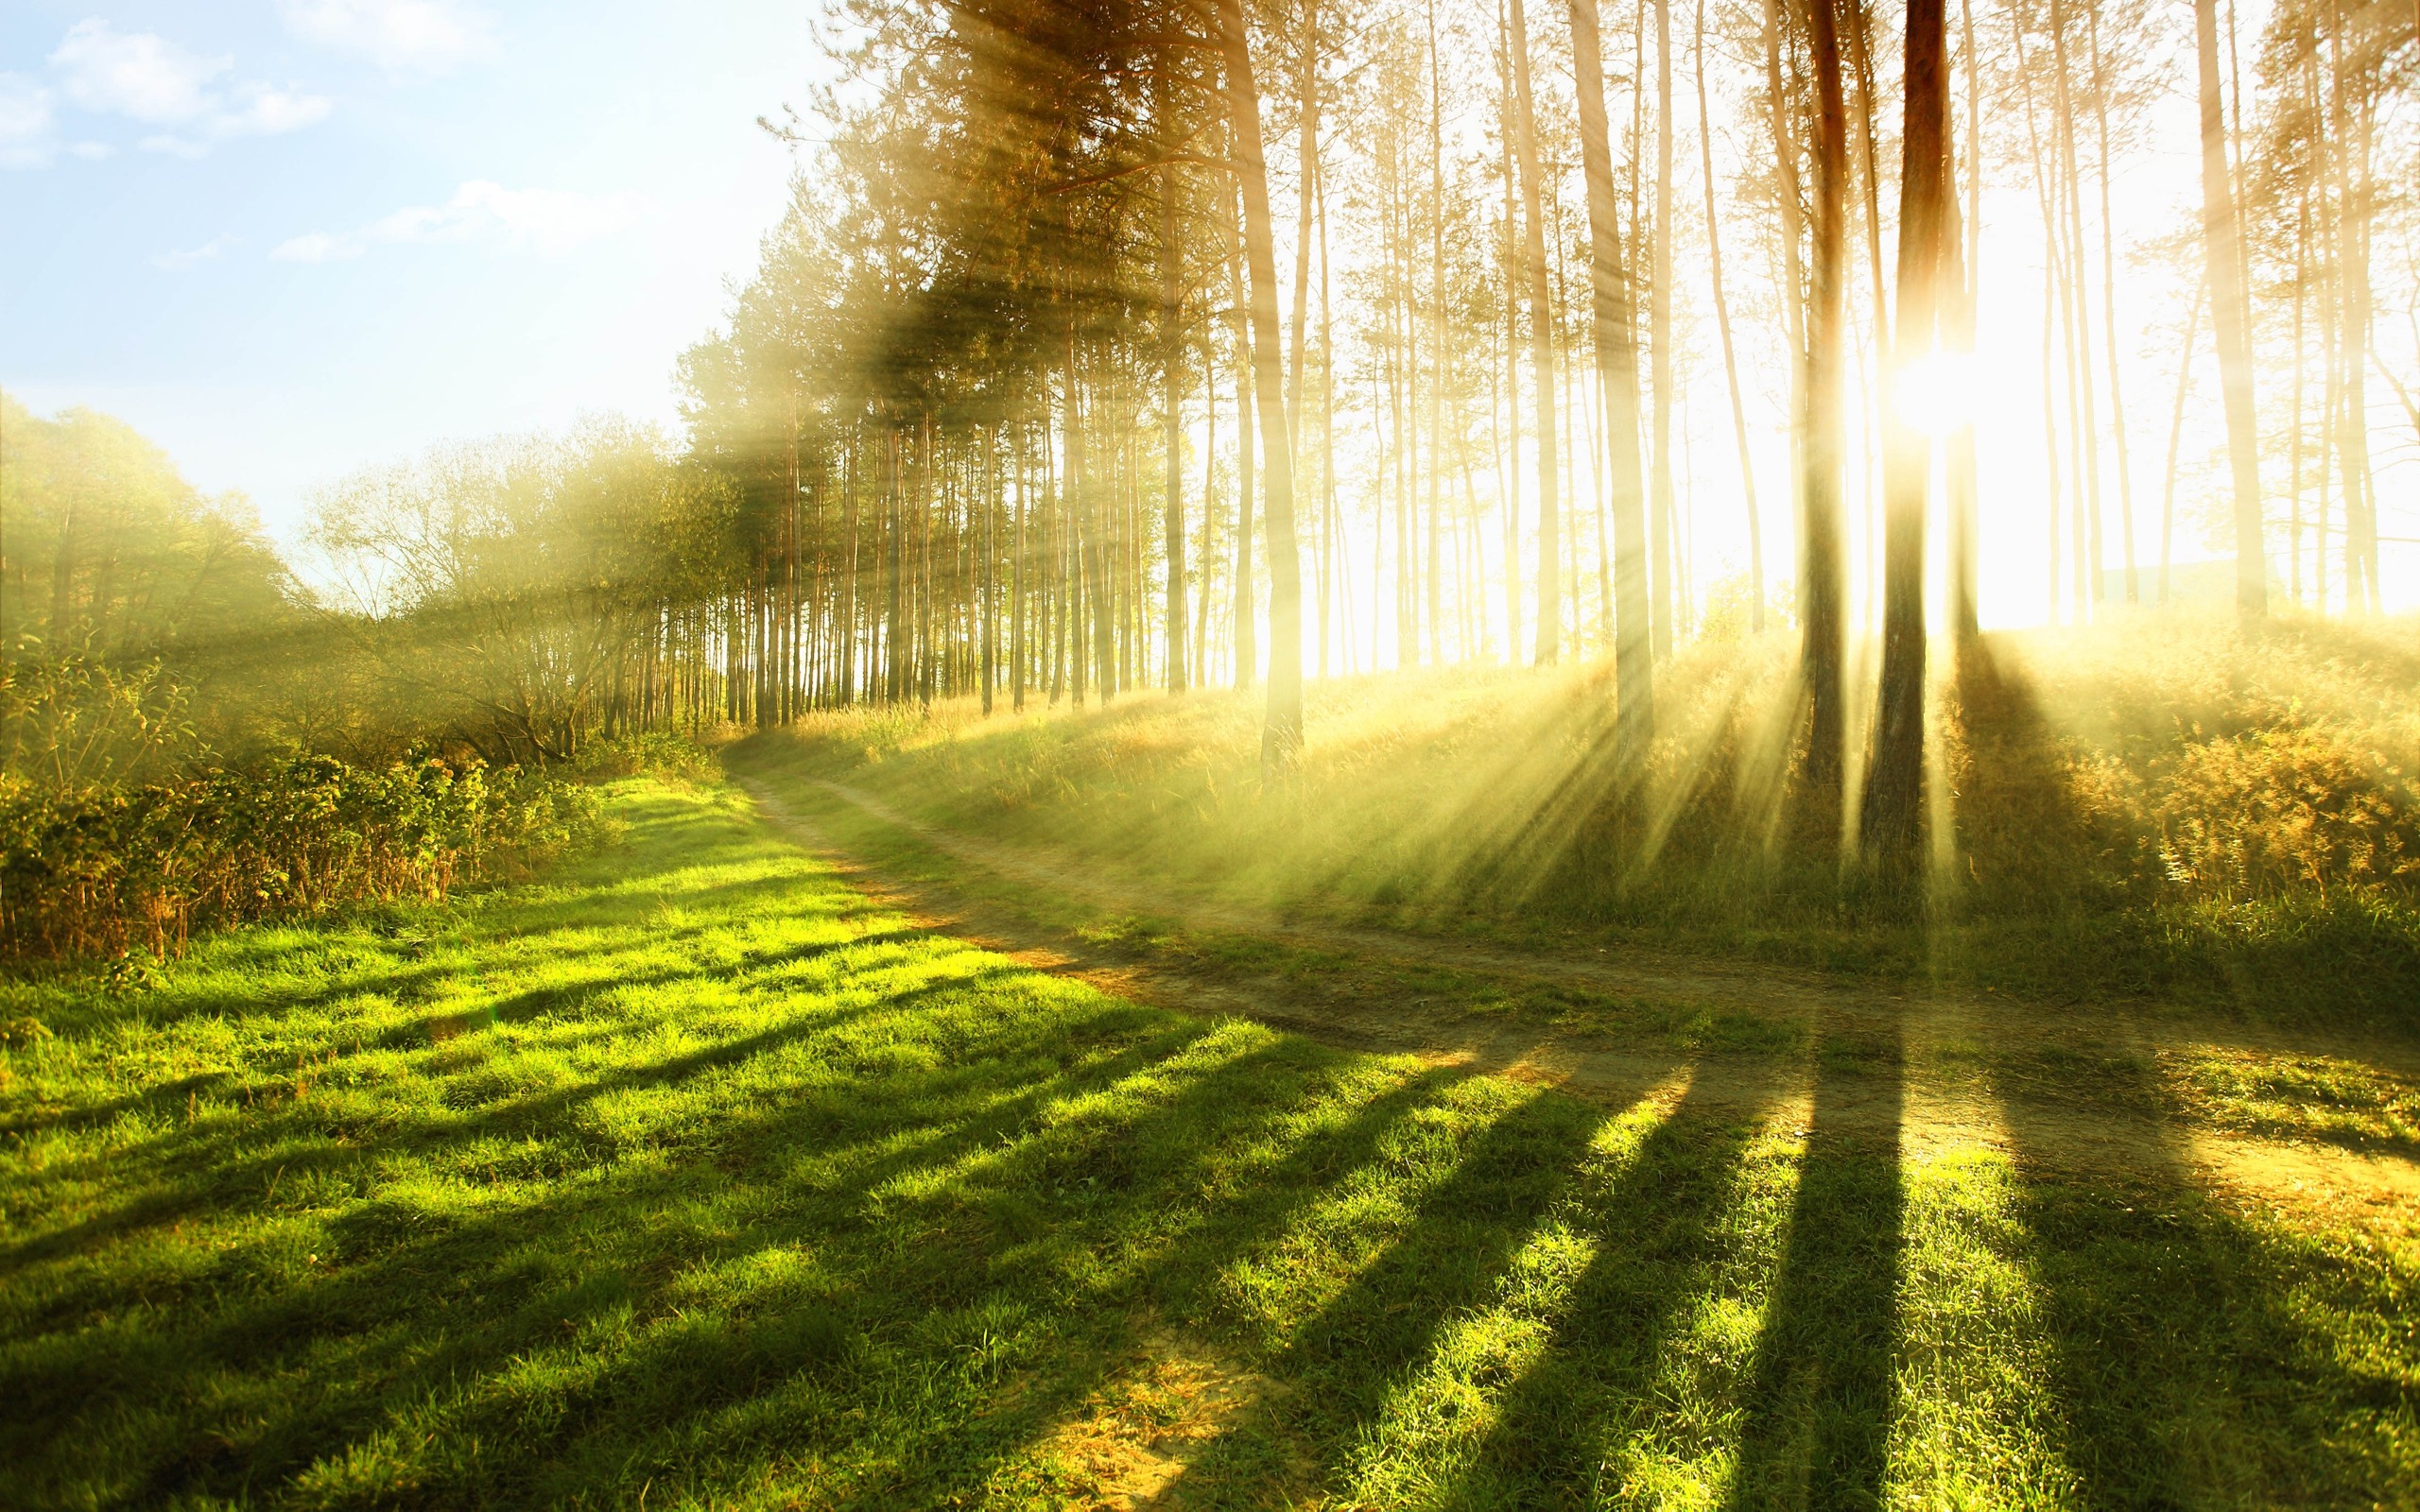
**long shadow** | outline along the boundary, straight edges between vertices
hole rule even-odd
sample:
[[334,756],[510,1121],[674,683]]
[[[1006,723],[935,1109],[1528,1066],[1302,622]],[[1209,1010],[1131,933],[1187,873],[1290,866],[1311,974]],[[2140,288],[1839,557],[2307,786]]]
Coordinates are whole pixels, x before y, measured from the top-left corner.
[[[1289,1113],[1334,1094],[1334,1075],[1354,1064],[1354,1058],[1289,1039],[1291,1053],[1329,1069],[1294,1097],[1273,1103],[1247,1079],[1242,1098],[1259,1111],[1241,1127],[1202,1130],[1197,1121],[1163,1120],[1163,1130],[1203,1147],[1169,1169],[1154,1188],[1191,1200],[1175,1219],[1148,1201],[1121,1204],[1128,1220],[1098,1231],[1094,1245],[1102,1251],[1139,1246],[1148,1257],[1134,1271],[1085,1288],[1081,1301],[1094,1312],[1092,1348],[1076,1366],[1046,1381],[1022,1382],[1011,1403],[993,1415],[998,1433],[993,1452],[975,1459],[947,1452],[948,1463],[927,1466],[917,1482],[919,1501],[939,1503],[976,1493],[994,1465],[1030,1446],[1078,1410],[1136,1343],[1136,1317],[1157,1314],[1196,1329],[1216,1326],[1217,1282],[1233,1263],[1266,1246],[1290,1228],[1309,1207],[1375,1161],[1386,1141],[1469,1076],[1457,1067],[1432,1066],[1409,1074],[1286,1150],[1281,1158],[1253,1173],[1250,1188],[1201,1200],[1197,1174],[1217,1163],[1219,1154],[1247,1148]],[[1165,1137],[1128,1142],[1147,1148],[1166,1143]],[[927,1451],[951,1452],[943,1441],[918,1446]],[[1219,1105],[1197,1099],[1205,1117]]]
[[[791,1042],[821,1038],[868,1015],[910,1010],[933,997],[979,988],[985,982],[1027,974],[1027,970],[1005,963],[967,976],[951,977],[839,1009],[803,1015],[754,1034],[721,1040],[642,1066],[625,1068],[536,1095],[501,1101],[385,1142],[389,1148],[422,1156],[498,1134],[533,1134],[586,1104],[615,1093],[663,1087],[712,1071],[734,1066]],[[154,1192],[71,1225],[0,1248],[0,1277],[207,1210],[240,1212],[265,1205],[270,1177],[279,1170],[305,1171],[358,1164],[361,1157],[309,1123],[292,1129],[296,1135],[318,1138],[315,1144],[298,1148],[292,1142],[276,1143],[268,1152],[232,1163],[213,1152],[264,1143],[264,1125],[252,1120],[231,1120],[215,1134],[169,1133],[155,1142],[174,1148],[182,1164],[205,1166],[213,1175],[206,1187]],[[258,1201],[237,1199],[237,1194],[264,1193]]]
[[1828,1031],[1821,1041],[1813,1107],[1793,1197],[1788,1243],[1759,1333],[1729,1505],[1737,1510],[1782,1506],[1860,1508],[1882,1504],[1891,1429],[1896,1408],[1893,1369],[1905,1232],[1901,1127],[1905,1097],[1902,1044],[1895,1026],[1870,1036]]
[[1607,1115],[1600,1107],[1546,1091],[1532,1096],[1478,1128],[1457,1152],[1450,1173],[1423,1194],[1408,1220],[1317,1314],[1298,1325],[1265,1368],[1290,1387],[1285,1399],[1262,1400],[1201,1452],[1170,1497],[1247,1500],[1283,1475],[1284,1440],[1296,1433],[1331,1449],[1350,1439],[1347,1424],[1374,1420],[1393,1382],[1431,1352],[1440,1329],[1491,1295],[1525,1241],[1568,1194],[1591,1139]]
[[[529,1295],[497,1263],[568,1243],[602,1212],[626,1212],[635,1233],[651,1209],[696,1194],[680,1167],[648,1166],[533,1204],[516,1204],[491,1215],[398,1231],[369,1212],[328,1226],[339,1250],[363,1257],[332,1278],[216,1308],[183,1336],[171,1375],[269,1367],[342,1341],[377,1341],[431,1278],[451,1276],[484,1294],[439,1323],[436,1346],[421,1345],[400,1382],[370,1369],[277,1429],[284,1450],[243,1466],[242,1480],[286,1474],[369,1431],[382,1402],[406,1402],[428,1383],[478,1378],[584,1315],[646,1298],[672,1280],[659,1254],[643,1284],[621,1265],[587,1266],[572,1285]],[[839,1202],[850,1210],[902,1167],[987,1146],[1023,1125],[1048,1101],[1080,1096],[1184,1051],[1207,1030],[1184,1020],[1072,1074],[1059,1072],[1050,1046],[1096,1028],[1133,1034],[1136,1015],[1119,1004],[1097,1013],[1034,1026],[1022,1044],[994,1044],[1011,1075],[1029,1070],[934,1141],[885,1149],[852,1172]],[[790,1103],[723,1120],[706,1147],[720,1152],[713,1177],[744,1207],[730,1237],[685,1261],[801,1239],[848,1242],[849,1232],[804,1214],[774,1180],[818,1121],[816,1108]],[[9,1370],[9,1400],[46,1406],[11,1423],[6,1436],[26,1442],[65,1424],[105,1382],[126,1390],[163,1391],[157,1349],[75,1349]],[[726,1398],[778,1364],[760,1348],[743,1361],[690,1361],[678,1395],[689,1409]],[[229,1486],[235,1466],[163,1465],[153,1486],[160,1493]],[[854,1099],[892,1107],[931,1103],[927,1074],[853,1089]],[[962,1290],[962,1246],[954,1243],[911,1259],[904,1281],[921,1273]],[[1228,1105],[1265,1067],[1250,1057],[1222,1072],[1220,1087],[1193,1091],[1199,1108]],[[604,1388],[636,1369],[642,1376],[663,1363],[643,1349],[600,1379]],[[814,1337],[794,1340],[809,1355],[823,1348]],[[600,1411],[616,1405],[603,1388]]]
[[[2408,1274],[2365,1263],[2366,1240],[2259,1224],[2235,1205],[2204,1192],[2168,1124],[2146,1120],[2146,1140],[2118,1149],[2077,1142],[2055,1108],[2010,1089],[2000,1097],[2016,1155],[2018,1217],[2051,1351],[2054,1390],[2066,1435],[2065,1458],[2088,1505],[2160,1507],[2212,1505],[2411,1505],[2420,1489],[2408,1445],[2420,1402],[2409,1342]],[[2156,1107],[2152,1069],[2119,1062],[2112,1074],[2137,1075],[2136,1106]],[[2372,1329],[2400,1328],[2403,1344],[2387,1347]]]
[[1961,652],[1955,673],[1954,714],[1964,768],[1949,774],[1955,821],[1971,882],[1969,905],[1987,913],[2073,913],[2089,902],[2093,868],[2078,864],[2100,850],[2078,803],[2069,756],[2044,713],[2037,688],[2020,663],[1986,637]]
[[1778,1068],[1758,1068],[1767,1074],[1740,1090],[1736,1107],[1709,1109],[1687,1096],[1644,1138],[1620,1171],[1577,1203],[1571,1221],[1596,1246],[1527,1367],[1498,1391],[1495,1422],[1461,1463],[1443,1500],[1467,1506],[1585,1500],[1600,1477],[1609,1437],[1650,1424],[1664,1405],[1668,1351],[1689,1311],[1728,1262],[1735,1238],[1724,1230],[1748,1147],[1758,1132],[1778,1081]]

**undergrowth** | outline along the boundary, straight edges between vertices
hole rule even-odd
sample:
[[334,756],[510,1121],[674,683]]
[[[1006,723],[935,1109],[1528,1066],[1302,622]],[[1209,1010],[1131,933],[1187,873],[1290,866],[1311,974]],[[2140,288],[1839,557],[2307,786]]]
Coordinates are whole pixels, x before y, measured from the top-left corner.
[[1302,769],[1282,790],[1264,790],[1258,774],[1258,696],[1252,693],[1134,694],[1100,710],[1051,709],[1035,694],[1026,714],[983,717],[970,702],[824,713],[732,750],[737,770],[803,772],[859,785],[923,818],[1014,841],[1042,843],[1212,896],[1433,929],[1573,929],[1808,965],[2083,997],[2114,991],[2225,1004],[2268,1016],[2407,1019],[2420,968],[2420,672],[2410,626],[2286,620],[2247,640],[2228,622],[2147,616],[2089,629],[1996,635],[1935,679],[1929,778],[1934,862],[1922,906],[1861,891],[1854,865],[1794,842],[1798,706],[1788,634],[1688,650],[1659,679],[1660,736],[1641,776],[1619,769],[1612,752],[1610,668],[1413,673],[1314,685]]

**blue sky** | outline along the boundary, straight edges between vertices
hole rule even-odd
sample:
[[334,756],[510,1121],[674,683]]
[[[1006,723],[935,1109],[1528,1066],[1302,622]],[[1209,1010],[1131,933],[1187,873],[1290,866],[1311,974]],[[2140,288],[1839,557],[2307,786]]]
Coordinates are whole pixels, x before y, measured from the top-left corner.
[[822,70],[801,0],[510,5],[502,0],[222,0],[213,4],[9,0],[0,24],[0,385],[41,412],[80,404],[120,415],[167,447],[199,487],[248,492],[279,537],[291,540],[315,484],[444,438],[564,423],[585,409],[672,419],[674,358],[715,323],[783,203],[790,158],[752,122],[805,96]]

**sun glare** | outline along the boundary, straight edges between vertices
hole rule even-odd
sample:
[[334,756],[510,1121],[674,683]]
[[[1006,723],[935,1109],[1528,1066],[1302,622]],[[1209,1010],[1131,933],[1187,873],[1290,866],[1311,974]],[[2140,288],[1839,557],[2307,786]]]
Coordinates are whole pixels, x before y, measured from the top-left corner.
[[1893,381],[1892,399],[1893,413],[1902,422],[1934,438],[1945,436],[1976,421],[1979,369],[1972,352],[1936,352],[1903,366]]

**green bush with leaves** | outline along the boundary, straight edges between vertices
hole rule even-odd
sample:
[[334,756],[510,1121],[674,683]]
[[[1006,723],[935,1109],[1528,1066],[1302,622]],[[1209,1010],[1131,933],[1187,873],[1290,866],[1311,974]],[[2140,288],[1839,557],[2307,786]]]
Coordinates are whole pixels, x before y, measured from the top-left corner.
[[401,897],[441,898],[456,886],[512,874],[597,836],[605,821],[595,791],[519,769],[428,758],[378,769],[354,766],[330,756],[295,756],[245,770],[225,770],[132,789],[60,792],[0,779],[0,955],[11,957],[177,952],[195,929]]

